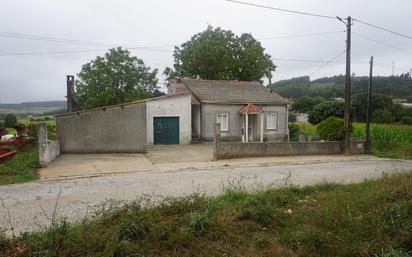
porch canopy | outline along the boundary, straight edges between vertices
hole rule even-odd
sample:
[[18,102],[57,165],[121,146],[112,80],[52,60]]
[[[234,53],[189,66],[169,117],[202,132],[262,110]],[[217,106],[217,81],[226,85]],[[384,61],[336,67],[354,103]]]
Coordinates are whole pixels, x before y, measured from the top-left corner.
[[243,114],[256,114],[263,113],[263,111],[262,107],[254,105],[249,103],[245,105],[240,108],[240,113]]
[[241,114],[245,115],[245,136],[243,140],[242,141],[247,143],[249,140],[249,121],[248,115],[251,114],[261,114],[260,117],[261,124],[260,129],[261,127],[260,134],[260,142],[263,142],[263,114],[264,112],[262,107],[249,103],[240,108],[240,114]]

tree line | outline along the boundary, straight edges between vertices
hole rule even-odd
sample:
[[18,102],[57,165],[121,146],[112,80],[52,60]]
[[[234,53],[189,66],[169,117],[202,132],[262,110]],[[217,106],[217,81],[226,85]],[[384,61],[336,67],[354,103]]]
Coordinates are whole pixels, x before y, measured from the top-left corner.
[[[344,91],[345,75],[337,75],[339,76],[325,77],[311,81],[309,76],[304,76],[281,81],[271,84],[270,88],[274,91],[287,98],[298,98],[306,96],[321,97],[327,99],[339,97],[344,97]],[[373,77],[373,89],[376,94],[381,94],[395,98],[403,98],[407,97],[412,98],[412,79],[410,74],[406,73],[398,76],[393,76],[385,77],[379,76]],[[361,77],[352,76],[351,81],[351,93],[356,94],[366,92],[368,87],[369,79],[368,77],[360,76]]]

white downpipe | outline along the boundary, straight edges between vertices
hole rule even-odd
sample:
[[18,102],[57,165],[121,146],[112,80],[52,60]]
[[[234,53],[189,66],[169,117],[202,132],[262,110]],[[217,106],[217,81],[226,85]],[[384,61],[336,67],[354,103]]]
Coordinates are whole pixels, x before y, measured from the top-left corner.
[[247,144],[249,140],[248,138],[249,134],[248,136],[249,132],[248,134],[248,113],[246,113],[245,118],[245,141]]
[[260,142],[263,143],[263,139],[264,127],[264,115],[263,112],[260,116],[261,121],[260,128],[261,126],[260,133]]

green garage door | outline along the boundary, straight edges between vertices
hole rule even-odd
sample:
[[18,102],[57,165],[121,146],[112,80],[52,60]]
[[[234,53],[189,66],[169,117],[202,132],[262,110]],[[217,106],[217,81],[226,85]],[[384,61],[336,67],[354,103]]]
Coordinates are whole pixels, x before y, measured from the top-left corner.
[[154,117],[153,123],[154,131],[154,144],[179,144],[179,117]]

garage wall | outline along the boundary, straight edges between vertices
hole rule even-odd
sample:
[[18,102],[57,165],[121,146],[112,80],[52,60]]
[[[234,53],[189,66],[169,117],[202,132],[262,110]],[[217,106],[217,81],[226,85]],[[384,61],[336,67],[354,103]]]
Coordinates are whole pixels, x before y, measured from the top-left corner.
[[179,138],[180,144],[187,144],[191,142],[192,134],[192,127],[191,100],[191,94],[186,94],[182,95],[173,95],[163,98],[154,99],[146,101],[147,135],[147,144],[154,144],[153,117],[179,117],[179,129],[180,127]]
[[145,152],[146,140],[146,112],[145,103],[134,104],[95,110],[96,111],[82,112],[75,114],[64,115],[56,117],[56,123],[57,131],[60,143],[60,149],[62,153],[132,153]]

